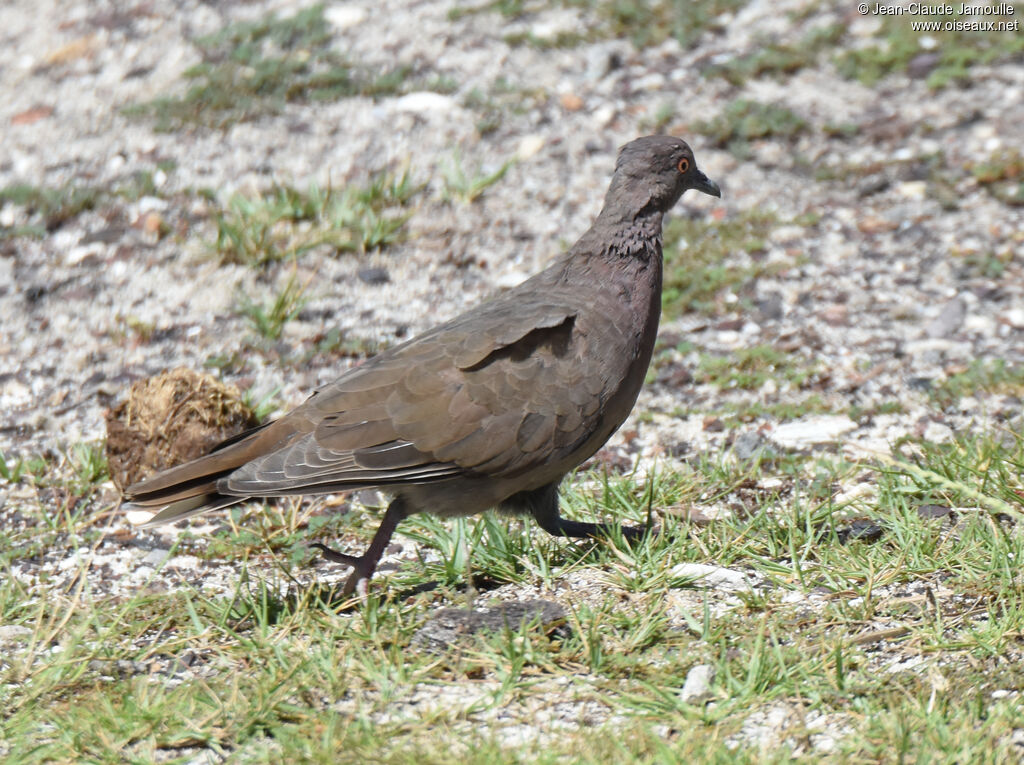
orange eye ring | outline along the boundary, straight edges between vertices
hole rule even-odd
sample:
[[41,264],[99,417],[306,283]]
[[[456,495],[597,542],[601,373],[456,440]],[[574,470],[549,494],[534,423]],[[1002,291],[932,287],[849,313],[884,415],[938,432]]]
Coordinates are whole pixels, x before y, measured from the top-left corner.
[[677,165],[677,168],[680,173],[683,174],[687,173],[690,168],[690,163],[688,159],[684,157],[680,159]]

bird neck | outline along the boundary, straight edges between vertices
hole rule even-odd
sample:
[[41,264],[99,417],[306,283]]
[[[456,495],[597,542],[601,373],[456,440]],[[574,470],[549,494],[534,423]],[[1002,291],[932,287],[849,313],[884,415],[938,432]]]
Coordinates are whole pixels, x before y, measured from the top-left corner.
[[608,209],[603,210],[588,234],[593,235],[593,243],[600,246],[589,248],[591,252],[602,251],[611,256],[640,258],[645,260],[653,256],[660,256],[662,245],[662,226],[663,212],[649,205],[637,213],[625,213]]

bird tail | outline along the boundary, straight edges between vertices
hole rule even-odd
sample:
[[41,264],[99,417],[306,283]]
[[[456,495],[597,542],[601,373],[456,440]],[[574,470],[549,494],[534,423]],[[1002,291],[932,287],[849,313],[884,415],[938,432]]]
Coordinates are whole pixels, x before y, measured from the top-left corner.
[[208,454],[186,463],[170,468],[131,485],[124,490],[125,510],[162,508],[157,514],[141,525],[145,527],[169,523],[232,505],[244,501],[248,497],[224,494],[218,490],[218,481],[258,455],[273,447],[280,436],[271,422],[240,434],[221,443]]

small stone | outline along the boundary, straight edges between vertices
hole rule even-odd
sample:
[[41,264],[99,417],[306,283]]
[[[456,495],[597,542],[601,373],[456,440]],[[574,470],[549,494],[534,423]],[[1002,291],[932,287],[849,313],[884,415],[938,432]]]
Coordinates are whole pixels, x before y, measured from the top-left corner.
[[688,672],[679,696],[681,701],[688,704],[698,704],[710,700],[714,697],[711,688],[715,675],[715,669],[712,665],[703,664],[692,667]]
[[742,461],[746,461],[751,459],[761,453],[766,452],[770,454],[774,454],[767,441],[761,433],[756,430],[741,433],[735,440],[733,444],[733,452],[738,459]]
[[882,233],[894,230],[898,227],[896,223],[877,216],[868,215],[858,221],[857,225],[859,230],[863,233],[868,234],[873,234]]
[[545,144],[545,139],[542,135],[536,134],[531,134],[520,139],[516,153],[518,160],[526,160],[538,154],[543,148]]
[[868,519],[855,519],[845,526],[836,530],[836,535],[840,543],[844,544],[855,541],[866,542],[876,542],[884,535],[884,528]]
[[879,174],[868,176],[857,184],[857,192],[862,197],[870,196],[881,192],[888,188],[890,184],[890,179],[880,172]]
[[1002,314],[1001,318],[1005,323],[1018,330],[1024,330],[1024,308],[1015,307]]
[[928,52],[915,55],[907,64],[907,73],[911,78],[922,79],[928,76],[941,61],[941,54]]
[[834,442],[842,435],[857,428],[857,424],[846,415],[823,415],[809,417],[780,425],[774,429],[769,438],[783,448],[797,449]]
[[370,285],[379,285],[391,282],[389,273],[385,268],[379,267],[365,267],[357,270],[357,277],[363,282]]
[[164,225],[164,220],[158,212],[152,211],[144,214],[137,220],[137,225],[144,233],[152,236],[158,234]]
[[711,565],[695,563],[682,563],[673,567],[669,575],[674,578],[693,579],[696,585],[726,591],[747,591],[751,589],[751,584],[746,575],[741,572],[726,568]]
[[457,106],[454,99],[447,95],[426,91],[410,93],[395,100],[392,105],[393,110],[422,114],[432,112],[450,112]]
[[592,114],[592,118],[595,125],[601,128],[608,127],[613,121],[616,115],[616,111],[611,105],[605,105],[596,109]]
[[777,320],[782,319],[785,314],[784,300],[781,294],[777,292],[771,292],[756,302],[756,307],[761,316],[761,320]]
[[896,189],[899,194],[907,198],[920,200],[925,198],[927,190],[927,183],[924,181],[908,181],[899,184]]
[[565,93],[560,98],[560,103],[565,110],[572,112],[578,111],[583,108],[584,104],[583,99],[577,95],[572,93]]
[[[966,317],[963,327],[966,332],[984,336],[989,336],[994,334],[996,330],[996,321],[991,317],[978,314],[971,314]],[[1023,324],[1020,328],[1024,328]]]
[[155,568],[157,568],[163,564],[167,559],[169,555],[169,551],[165,549],[157,548],[152,550],[142,559],[141,564]]
[[837,303],[826,307],[820,313],[822,320],[832,326],[841,326],[848,324],[849,311],[846,305],[841,303]]
[[931,504],[923,505],[917,507],[917,514],[923,519],[938,519],[945,518],[953,514],[953,509],[947,506]]
[[952,429],[947,425],[935,422],[930,422],[926,427],[923,434],[923,440],[936,444],[948,443],[954,439],[955,435]]
[[720,432],[724,430],[725,426],[721,419],[713,416],[708,416],[703,419],[702,428],[705,432]]
[[11,117],[10,121],[12,125],[29,125],[51,116],[54,112],[54,108],[46,105],[37,105],[18,113]]
[[966,313],[966,304],[962,297],[958,296],[943,307],[939,315],[928,324],[925,331],[929,338],[943,338],[948,337],[958,330],[963,324]]
[[337,4],[329,7],[324,10],[323,15],[324,19],[338,31],[344,31],[361,23],[367,18],[368,14],[365,9],[357,6],[346,4]]

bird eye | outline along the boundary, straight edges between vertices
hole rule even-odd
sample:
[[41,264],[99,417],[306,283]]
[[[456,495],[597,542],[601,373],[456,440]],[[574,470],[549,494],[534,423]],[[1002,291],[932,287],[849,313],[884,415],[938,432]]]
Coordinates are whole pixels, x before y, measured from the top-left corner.
[[684,157],[685,158],[680,159],[677,165],[677,169],[681,174],[685,174],[690,169],[690,163],[688,159]]

